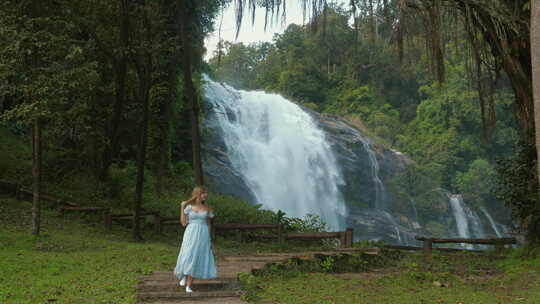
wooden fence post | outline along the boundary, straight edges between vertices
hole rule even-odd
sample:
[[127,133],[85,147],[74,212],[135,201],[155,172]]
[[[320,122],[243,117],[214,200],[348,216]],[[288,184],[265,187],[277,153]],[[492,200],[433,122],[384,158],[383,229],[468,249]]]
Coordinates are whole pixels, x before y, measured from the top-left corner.
[[353,242],[353,229],[351,228],[347,228],[346,232],[345,230],[346,238],[346,245],[345,243],[346,248],[352,248]]
[[210,219],[211,231],[211,237],[212,241],[215,241],[216,233],[216,228],[214,222],[214,218],[212,218]]
[[500,241],[501,242],[496,242],[495,245],[495,252],[498,254],[502,254],[502,251],[503,253],[505,247],[504,243]]
[[432,250],[433,239],[429,238],[426,238],[424,241],[424,253],[429,254],[431,254]]
[[17,201],[21,201],[22,199],[22,192],[21,194],[22,187],[20,184],[17,188],[16,193],[16,197]]
[[105,208],[104,211],[103,216],[104,214],[104,223],[106,230],[111,230],[109,229],[108,228],[108,223],[111,212],[111,208]]
[[157,212],[154,215],[154,223],[155,227],[154,227],[157,233],[159,234],[160,232],[159,233],[159,228],[161,224],[161,217],[159,211],[155,211]]
[[341,231],[340,234],[340,248],[346,248],[347,244],[347,235],[346,231]]
[[22,187],[20,184],[16,184],[15,193],[16,198],[19,202],[20,200],[20,191]]
[[278,223],[277,231],[278,237],[278,243],[281,244],[283,243],[283,225],[280,223]]
[[112,229],[112,214],[109,212],[106,216],[105,223],[105,227],[107,231],[111,231]]
[[157,234],[162,234],[163,230],[162,223],[162,219],[160,215],[159,214],[156,218],[156,230]]

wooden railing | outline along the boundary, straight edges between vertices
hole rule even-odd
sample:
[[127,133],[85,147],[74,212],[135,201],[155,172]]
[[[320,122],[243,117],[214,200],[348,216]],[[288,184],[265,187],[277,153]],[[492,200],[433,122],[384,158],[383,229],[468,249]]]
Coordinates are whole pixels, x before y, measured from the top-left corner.
[[[353,241],[353,229],[351,228],[344,231],[334,232],[319,232],[297,233],[283,233],[283,224],[249,224],[233,223],[215,224],[211,223],[211,232],[212,238],[215,238],[216,233],[219,231],[232,231],[236,230],[241,241],[245,239],[244,234],[246,231],[267,230],[274,230],[276,234],[271,234],[253,235],[254,238],[269,239],[275,239],[280,243],[286,240],[317,240],[335,238],[339,239],[342,248],[351,248]],[[158,233],[162,233],[165,226],[174,225],[180,225],[179,217],[161,217],[157,224],[156,230]]]
[[[336,238],[340,240],[341,246],[343,248],[351,248],[353,241],[353,229],[349,227],[346,231],[330,232],[316,232],[294,233],[285,233],[281,236],[282,240],[314,240],[329,239]],[[275,235],[267,235],[254,235],[254,238],[274,239],[278,237]]]
[[517,244],[516,238],[501,238],[479,239],[455,238],[432,238],[420,237],[416,236],[415,239],[423,242],[423,248],[424,252],[429,253],[433,250],[433,243],[461,243],[472,244],[491,245],[495,245],[497,250],[500,251],[506,245]]
[[264,230],[262,229],[269,230],[276,230],[275,238],[279,243],[283,242],[283,224],[253,224],[231,223],[225,223],[223,224],[216,224],[212,225],[212,237],[215,237],[217,231],[228,231],[235,230],[238,232],[238,236],[242,243],[245,239],[245,232],[247,231]]
[[[238,231],[240,238],[243,239],[244,232],[258,230],[274,230],[276,234],[270,234],[254,235],[255,238],[268,239],[276,239],[280,243],[286,240],[317,240],[335,238],[339,239],[342,248],[351,248],[353,241],[353,229],[350,228],[344,231],[334,232],[284,233],[282,224],[239,224],[235,223],[215,224],[211,223],[211,231],[212,237],[215,237],[216,231],[229,231],[234,230]],[[41,192],[39,197],[46,201],[52,202],[59,210],[62,216],[69,212],[102,213],[106,230],[112,230],[112,221],[133,221],[133,213],[117,214],[111,214],[111,209],[106,207],[86,206],[81,206],[50,194]],[[140,214],[140,220],[148,216],[153,216],[155,220],[156,233],[162,233],[165,226],[172,225],[176,225],[180,226],[180,221],[178,216],[168,217],[163,217],[156,211],[142,210]],[[20,200],[31,200],[33,196],[32,191],[21,187],[21,185],[6,181],[0,180],[0,190],[14,195]]]
[[3,180],[0,180],[0,192],[4,192],[9,193],[13,195],[17,196],[21,186],[18,184]]
[[[113,220],[118,221],[133,221],[134,219],[134,213],[114,214],[107,213],[106,215],[105,222],[105,227],[108,231],[112,230],[112,224]],[[145,217],[150,216],[154,217],[154,221],[156,227],[157,226],[161,217],[160,218],[160,213],[157,211],[142,210],[139,214],[139,220],[143,220]]]

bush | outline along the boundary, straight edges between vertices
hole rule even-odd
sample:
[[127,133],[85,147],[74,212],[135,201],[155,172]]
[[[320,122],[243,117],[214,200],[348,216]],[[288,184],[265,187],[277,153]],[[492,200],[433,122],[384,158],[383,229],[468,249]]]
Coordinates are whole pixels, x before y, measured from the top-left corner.
[[496,166],[498,187],[494,187],[494,192],[498,199],[502,200],[511,208],[513,216],[520,221],[521,229],[526,231],[528,242],[534,245],[540,245],[540,207],[537,170],[536,150],[534,146],[521,142],[517,146],[516,153],[512,156],[498,161]]

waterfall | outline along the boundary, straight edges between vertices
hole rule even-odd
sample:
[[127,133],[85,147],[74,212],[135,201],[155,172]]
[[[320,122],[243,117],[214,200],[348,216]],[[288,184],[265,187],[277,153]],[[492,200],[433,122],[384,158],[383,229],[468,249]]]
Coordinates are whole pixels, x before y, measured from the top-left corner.
[[490,223],[492,228],[498,237],[502,237],[502,233],[500,231],[497,227],[496,223],[495,222],[485,207],[481,207],[480,209],[484,214]]
[[[306,110],[278,95],[255,91],[250,92],[237,90],[205,78],[205,138],[203,146],[205,172],[209,186],[216,192],[243,198],[273,211],[282,210],[290,217],[304,218],[308,213],[320,216],[331,230],[341,230],[347,227],[354,228],[355,240],[380,239],[390,243],[417,245],[415,238],[417,233],[436,234],[440,232],[439,226],[433,227],[421,222],[423,204],[419,204],[418,197],[402,198],[389,192],[382,180],[393,177],[408,166],[408,161],[395,157],[398,153],[381,146],[375,151],[372,142],[344,119],[331,115],[323,115]],[[450,208],[436,208],[433,218],[443,225],[447,235],[453,236],[458,235],[464,238],[484,237],[489,218],[492,227],[500,232],[506,227],[491,220],[489,216],[480,216],[468,207],[460,195],[453,195],[441,188],[424,191],[423,195],[434,191],[445,196],[441,202],[448,204]]]
[[[463,201],[461,195],[449,195],[450,201],[454,216],[456,224],[459,237],[464,238],[470,238],[470,234],[469,225],[465,211],[463,207]],[[472,249],[472,245],[467,245],[466,248]]]
[[[375,153],[373,150],[369,141],[363,138],[360,138],[362,144],[367,152],[370,164],[372,180],[374,184],[375,194],[375,209],[382,213],[388,221],[390,225],[392,225],[396,233],[396,238],[398,243],[407,245],[414,244],[415,240],[411,235],[404,233],[405,238],[402,238],[402,232],[400,229],[400,227],[394,218],[388,211],[388,200],[385,187],[379,176],[380,167]],[[417,208],[414,208],[415,213]]]
[[475,238],[485,238],[486,236],[481,220],[477,213],[473,211],[469,208],[466,209],[466,210],[469,221],[471,225],[472,235]]
[[384,185],[381,180],[379,176],[379,164],[377,160],[376,156],[369,142],[365,139],[361,139],[361,141],[366,151],[367,151],[370,162],[372,179],[374,183],[375,193],[376,193],[375,204],[376,209],[386,209],[387,207],[386,191]]
[[413,222],[413,229],[419,229],[421,228],[419,220],[418,213],[416,206],[416,204],[415,200],[411,197],[410,199],[411,205],[413,209],[415,218],[415,222]]
[[248,186],[253,192],[256,199],[264,208],[276,211],[281,209],[290,217],[303,217],[308,214],[318,214],[328,225],[331,230],[341,230],[345,228],[346,207],[339,188],[344,182],[340,169],[322,130],[318,128],[312,117],[295,104],[278,95],[257,91],[241,91],[206,79],[206,96],[212,107],[212,114],[221,131],[230,161],[235,170],[240,173]]
[[[486,234],[483,228],[482,223],[479,216],[475,212],[468,208],[463,200],[462,196],[458,194],[454,195],[452,194],[448,194],[453,212],[456,224],[459,237],[466,238],[484,238]],[[471,245],[465,246],[469,249],[473,249],[475,247]]]

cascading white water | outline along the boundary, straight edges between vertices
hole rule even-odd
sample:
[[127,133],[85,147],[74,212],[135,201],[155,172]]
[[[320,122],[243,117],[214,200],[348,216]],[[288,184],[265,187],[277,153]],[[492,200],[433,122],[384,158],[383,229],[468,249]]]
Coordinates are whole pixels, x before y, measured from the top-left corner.
[[411,205],[412,206],[415,218],[415,222],[412,223],[414,229],[418,229],[422,227],[420,226],[419,222],[418,211],[417,212],[416,204],[415,200],[411,197],[410,199]]
[[317,126],[311,117],[297,105],[276,94],[270,94],[258,91],[241,91],[206,79],[206,95],[212,105],[216,120],[222,131],[228,155],[233,167],[240,173],[254,194],[258,202],[265,208],[276,211],[281,210],[289,216],[302,218],[307,214],[318,214],[329,226],[332,231],[345,229],[346,207],[339,188],[344,182],[338,165],[324,134]]
[[378,211],[383,213],[384,217],[386,217],[388,221],[393,227],[396,232],[396,238],[399,243],[409,244],[413,244],[415,241],[413,237],[404,233],[405,239],[402,238],[402,234],[399,226],[394,218],[388,211],[388,200],[385,187],[379,175],[380,167],[375,153],[371,146],[370,142],[367,139],[361,138],[361,141],[368,155],[370,163],[372,180],[374,184],[375,194],[375,207]]
[[[484,238],[486,234],[482,226],[481,220],[477,214],[469,208],[468,208],[463,200],[462,196],[458,194],[448,194],[455,219],[458,232],[458,235],[463,238]],[[471,250],[475,247],[471,245],[465,246]]]
[[489,213],[486,208],[482,207],[480,209],[484,214],[487,218],[490,223],[492,228],[498,237],[502,237],[502,233],[500,231],[497,227],[496,223],[495,222]]
[[472,237],[477,238],[485,238],[486,236],[481,220],[477,213],[470,209],[471,208],[466,208],[466,211],[472,232]]
[[366,151],[367,151],[370,162],[371,168],[371,173],[374,184],[376,195],[376,199],[375,203],[376,209],[386,209],[386,201],[387,203],[386,195],[386,191],[384,185],[381,180],[379,176],[379,164],[370,143],[366,139],[361,139],[361,141]]
[[470,234],[469,225],[466,214],[464,209],[461,195],[449,195],[450,202],[453,212],[457,227],[458,235],[463,238],[470,238]]

